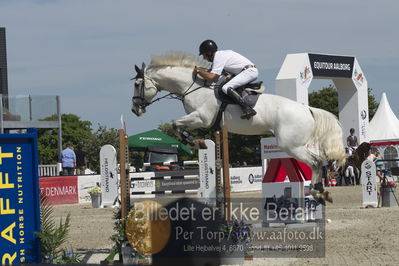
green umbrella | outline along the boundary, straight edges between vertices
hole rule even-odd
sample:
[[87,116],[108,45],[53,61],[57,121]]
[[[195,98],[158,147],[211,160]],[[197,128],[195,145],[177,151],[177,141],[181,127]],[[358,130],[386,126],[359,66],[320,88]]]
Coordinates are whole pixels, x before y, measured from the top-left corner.
[[159,130],[155,129],[134,135],[128,137],[128,143],[129,147],[135,148],[141,150],[145,150],[149,146],[158,146],[175,147],[184,151],[189,154],[192,154],[192,151],[186,146],[177,140],[165,134]]

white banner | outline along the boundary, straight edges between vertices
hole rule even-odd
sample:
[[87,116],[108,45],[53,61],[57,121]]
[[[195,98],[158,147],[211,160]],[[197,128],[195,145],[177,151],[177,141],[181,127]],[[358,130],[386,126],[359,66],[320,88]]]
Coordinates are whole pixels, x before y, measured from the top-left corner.
[[91,198],[88,192],[90,189],[100,184],[101,180],[101,176],[99,175],[84,175],[82,176],[78,176],[78,187],[79,203],[84,203],[91,202]]
[[366,160],[362,163],[361,168],[361,180],[363,196],[363,207],[371,206],[373,207],[377,207],[378,205],[377,193],[376,172],[376,168],[375,163],[369,160]]
[[306,216],[307,221],[311,220],[315,220],[322,219],[323,217],[323,206],[315,200],[313,196],[310,194],[311,188],[311,181],[309,180],[305,180],[304,182],[304,186],[305,208]]
[[100,153],[101,179],[102,199],[102,206],[111,206],[117,203],[118,191],[118,185],[117,162],[117,157],[115,148],[111,145],[105,145],[101,148]]
[[262,161],[265,159],[286,158],[290,158],[292,156],[290,156],[279,148],[276,138],[262,138],[261,141],[261,155]]
[[[211,203],[216,204],[215,200],[216,198],[216,194],[215,157],[215,144],[212,140],[206,139],[205,142],[207,149],[198,149],[199,161],[199,167],[200,187],[197,193],[197,198],[202,201]],[[208,202],[211,198],[214,202]]]
[[230,175],[230,179],[231,189],[232,192],[255,191],[262,190],[262,182],[263,178],[262,171],[262,167],[241,167],[237,168],[229,168]]

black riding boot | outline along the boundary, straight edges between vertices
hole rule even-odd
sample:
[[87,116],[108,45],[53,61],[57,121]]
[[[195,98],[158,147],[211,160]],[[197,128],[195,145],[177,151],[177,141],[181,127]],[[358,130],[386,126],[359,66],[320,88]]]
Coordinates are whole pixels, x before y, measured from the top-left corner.
[[230,88],[228,88],[227,91],[227,95],[229,95],[234,101],[235,102],[241,106],[242,112],[241,119],[245,119],[245,118],[249,120],[252,116],[256,115],[257,113],[254,109],[247,105],[242,98],[234,89]]

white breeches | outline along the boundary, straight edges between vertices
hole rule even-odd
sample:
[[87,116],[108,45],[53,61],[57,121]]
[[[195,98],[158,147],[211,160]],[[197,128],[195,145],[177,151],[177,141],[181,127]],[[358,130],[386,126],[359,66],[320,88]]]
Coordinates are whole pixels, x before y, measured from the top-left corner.
[[257,68],[249,68],[241,72],[223,86],[222,89],[225,94],[227,94],[227,89],[231,87],[232,88],[234,89],[246,84],[247,84],[257,79],[258,77],[258,72]]
[[345,176],[348,177],[353,177],[355,176],[354,171],[354,170],[353,166],[348,166],[345,171]]

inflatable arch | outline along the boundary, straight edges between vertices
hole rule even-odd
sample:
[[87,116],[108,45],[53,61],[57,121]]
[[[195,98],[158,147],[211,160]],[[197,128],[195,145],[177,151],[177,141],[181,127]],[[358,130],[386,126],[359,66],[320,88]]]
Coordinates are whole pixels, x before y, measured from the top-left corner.
[[346,138],[349,134],[350,128],[355,128],[359,143],[369,141],[368,130],[369,123],[368,104],[368,90],[367,81],[360,67],[356,58],[352,56],[331,55],[325,54],[300,53],[296,54],[288,54],[285,59],[276,78],[276,94],[292,99],[304,104],[308,104],[308,91],[310,84],[313,79],[331,79],[338,90],[338,97],[339,119],[342,125],[344,142],[346,145]]

